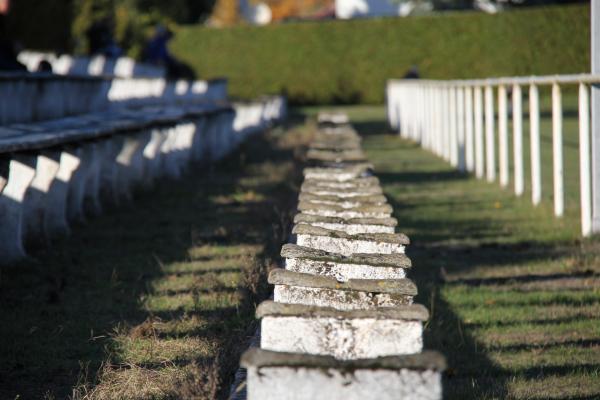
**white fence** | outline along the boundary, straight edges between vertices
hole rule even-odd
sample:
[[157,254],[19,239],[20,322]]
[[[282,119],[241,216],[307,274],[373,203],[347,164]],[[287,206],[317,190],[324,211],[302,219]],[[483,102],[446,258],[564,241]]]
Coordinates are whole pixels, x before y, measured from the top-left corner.
[[563,109],[561,88],[567,85],[578,85],[579,93],[578,110],[581,217],[582,235],[587,236],[592,233],[592,218],[590,142],[590,84],[600,82],[599,75],[581,74],[533,77],[517,77],[477,80],[455,80],[447,81],[425,80],[390,80],[386,88],[388,117],[391,127],[399,131],[403,137],[417,141],[425,148],[442,157],[460,170],[474,173],[479,179],[484,177],[490,182],[495,181],[498,170],[500,186],[507,187],[510,179],[509,162],[509,100],[508,91],[512,91],[512,145],[514,192],[520,197],[525,191],[523,136],[523,90],[528,90],[529,112],[532,203],[537,206],[542,200],[542,167],[540,143],[540,115],[539,86],[550,86],[552,91],[552,154],[554,214],[560,218],[564,212],[563,136]]

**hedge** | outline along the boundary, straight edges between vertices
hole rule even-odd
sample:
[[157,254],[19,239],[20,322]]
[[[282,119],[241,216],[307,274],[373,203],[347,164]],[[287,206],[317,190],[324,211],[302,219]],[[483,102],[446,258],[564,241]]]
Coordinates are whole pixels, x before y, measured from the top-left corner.
[[474,12],[448,13],[431,16],[320,22],[301,22],[259,27],[243,26],[225,29],[188,26],[180,27],[171,46],[173,52],[192,66],[200,77],[228,76],[232,95],[244,98],[284,91],[295,104],[383,103],[385,81],[390,78],[401,77],[412,64],[418,65],[422,76],[430,78],[469,78],[513,75],[575,73],[590,71],[590,8],[586,4],[523,9],[492,15]]

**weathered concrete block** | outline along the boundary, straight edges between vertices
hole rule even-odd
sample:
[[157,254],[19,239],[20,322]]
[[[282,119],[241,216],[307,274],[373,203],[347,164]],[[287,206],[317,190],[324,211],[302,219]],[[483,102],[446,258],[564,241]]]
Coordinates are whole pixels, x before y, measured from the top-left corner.
[[181,170],[176,153],[178,149],[177,134],[175,127],[165,127],[166,137],[161,147],[162,157],[161,173],[173,179],[178,179],[181,175]]
[[415,400],[442,400],[442,379],[441,374],[446,368],[445,359],[438,353],[428,351],[413,355],[391,356],[369,359],[341,361],[329,356],[322,356],[276,352],[252,348],[242,355],[241,366],[247,369],[248,400],[363,400],[367,399],[388,400],[408,399]]
[[10,159],[0,160],[0,186],[2,186],[0,196],[0,264],[10,264],[26,256],[23,244],[23,201],[27,190],[35,176],[37,156],[29,156],[17,155]]
[[151,131],[150,140],[143,150],[144,164],[144,171],[143,186],[149,186],[153,184],[154,180],[161,176],[161,167],[164,163],[162,158],[164,153],[161,151],[163,144],[167,138],[167,133],[162,129],[156,128]]
[[337,253],[348,256],[355,253],[378,253],[382,254],[405,253],[405,246],[410,243],[408,237],[401,233],[397,234],[375,233],[377,234],[359,234],[351,235],[340,231],[336,231],[305,224],[296,224],[292,231],[297,237],[296,243],[301,246]]
[[350,120],[347,114],[338,112],[320,112],[317,117],[318,123],[328,123],[336,125],[342,125],[349,124]]
[[292,304],[300,304],[325,307],[332,307],[339,310],[373,309],[379,307],[393,307],[399,305],[412,304],[413,298],[417,293],[417,289],[414,283],[409,279],[383,280],[352,279],[345,282],[339,282],[333,278],[289,271],[281,269],[275,269],[269,274],[268,283],[275,285],[274,294],[274,301]]
[[121,135],[116,135],[107,138],[108,144],[107,142],[101,163],[100,187],[99,187],[102,203],[114,206],[119,205],[120,201],[119,180],[118,181],[119,169],[117,159],[125,144],[125,137]]
[[[312,142],[311,143],[309,149],[317,151],[354,151],[361,150],[361,142],[360,138],[356,138],[348,136],[340,140],[343,138],[335,138],[334,140],[328,139],[318,139]],[[331,161],[329,160],[320,160],[323,161]]]
[[365,187],[353,188],[342,188],[318,186],[306,185],[302,185],[301,189],[302,193],[304,193],[319,196],[331,196],[333,195],[341,198],[345,198],[360,197],[374,195],[382,195],[383,192],[380,186]]
[[329,355],[339,359],[357,359],[393,355],[421,353],[423,346],[422,334],[424,321],[428,320],[428,312],[426,308],[417,304],[402,306],[381,308],[373,310],[362,310],[342,311],[327,307],[318,307],[265,301],[259,305],[256,314],[261,319],[261,348],[267,350],[296,353],[303,353],[319,355]]
[[302,186],[310,186],[340,189],[353,189],[361,187],[379,187],[380,183],[378,178],[374,176],[366,176],[362,177],[358,177],[354,179],[348,181],[342,182],[338,182],[329,180],[313,179],[308,179],[306,177]]
[[67,216],[67,202],[70,182],[73,174],[80,165],[82,150],[79,148],[66,148],[61,151],[59,164],[59,168],[51,185],[47,193],[45,204],[46,208],[44,212],[44,227],[47,237],[53,237],[59,235],[67,235],[70,231]]
[[362,138],[355,132],[350,130],[340,131],[336,131],[336,134],[326,133],[321,130],[319,130],[309,146],[309,150],[324,151],[361,151]]
[[30,185],[25,194],[23,208],[23,235],[25,242],[29,245],[35,245],[45,241],[44,222],[44,213],[46,208],[47,194],[59,170],[60,158],[60,152],[56,151],[44,152],[38,155],[37,159],[35,175]]
[[85,218],[84,203],[85,195],[87,190],[86,186],[90,180],[90,176],[95,173],[96,164],[98,156],[97,143],[86,143],[82,145],[82,152],[79,166],[74,172],[70,181],[66,208],[68,221],[75,222],[82,222]]
[[297,213],[294,218],[294,223],[299,224],[303,223],[331,230],[341,231],[352,235],[362,233],[394,233],[398,221],[394,218],[350,218],[328,217],[302,213]]
[[334,162],[338,163],[345,162],[366,162],[366,157],[362,150],[358,149],[351,149],[340,151],[336,151],[317,149],[311,149],[307,152],[307,156],[308,160],[316,162]]
[[304,168],[304,175],[305,179],[312,179],[327,180],[341,182],[352,180],[362,177],[370,176],[374,167],[369,163],[358,163],[350,165],[344,165],[338,168],[325,168],[321,167],[309,168]]
[[285,244],[281,251],[281,256],[286,259],[285,268],[290,271],[330,277],[342,282],[352,279],[401,279],[406,277],[406,269],[411,268],[411,261],[405,254],[354,254],[347,256],[292,244]]
[[132,188],[135,183],[142,179],[144,166],[143,164],[144,160],[143,155],[144,149],[152,137],[143,133],[131,133],[125,136],[122,148],[116,158],[117,168],[117,178],[116,187],[118,192],[119,198],[130,202],[132,198]]
[[203,116],[195,120],[195,133],[193,141],[192,150],[192,159],[195,161],[200,161],[204,160],[206,143],[205,136],[205,131],[207,123],[207,117]]
[[301,187],[301,192],[304,193],[320,196],[335,196],[343,198],[352,197],[358,197],[378,195],[382,195],[383,192],[376,177],[364,177],[342,182],[330,181],[309,179],[305,180]]
[[376,194],[347,197],[343,197],[335,195],[319,195],[307,192],[304,192],[299,194],[299,202],[308,202],[320,204],[336,205],[345,208],[349,208],[358,207],[364,205],[379,205],[386,204],[387,200],[385,196],[381,194]]
[[112,155],[112,143],[109,137],[93,144],[95,149],[88,176],[85,185],[84,201],[83,206],[85,214],[96,216],[101,214],[102,210],[102,206],[100,196],[100,189],[102,178],[102,174],[106,167],[104,163],[110,153]]
[[372,204],[368,203],[355,206],[351,204],[341,202],[337,204],[332,204],[318,203],[310,201],[299,201],[297,209],[307,214],[345,218],[386,218],[390,217],[393,211],[392,207],[388,204]]

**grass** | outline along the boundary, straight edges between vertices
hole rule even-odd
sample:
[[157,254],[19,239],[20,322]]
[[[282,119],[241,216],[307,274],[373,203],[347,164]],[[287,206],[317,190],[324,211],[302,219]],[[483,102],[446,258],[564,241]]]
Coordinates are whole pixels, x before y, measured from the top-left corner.
[[135,203],[108,212],[103,216],[75,229],[71,237],[57,242],[51,250],[33,253],[37,260],[0,270],[0,398],[93,399],[130,399],[223,398],[227,393],[242,350],[256,327],[254,313],[256,304],[268,294],[264,274],[277,262],[280,246],[286,240],[290,223],[288,211],[296,200],[298,179],[292,150],[308,130],[299,127],[284,135],[279,129],[263,137],[254,137],[238,151],[216,166],[197,165],[180,181],[163,182],[150,192],[139,193]]
[[[448,359],[449,367],[444,377],[444,389],[448,399],[595,399],[600,397],[600,239],[580,239],[577,189],[577,135],[572,113],[567,113],[565,127],[566,215],[561,219],[554,218],[551,197],[551,173],[548,168],[551,148],[548,112],[542,114],[545,198],[540,206],[533,207],[528,196],[516,198],[511,191],[457,172],[440,159],[421,149],[416,144],[387,133],[384,107],[344,107],[364,138],[364,146],[399,221],[399,229],[413,240],[407,251],[414,264],[412,275],[420,290],[417,301],[430,308],[431,318],[426,327],[425,347],[441,351]],[[311,116],[316,109],[306,108],[301,111]]]

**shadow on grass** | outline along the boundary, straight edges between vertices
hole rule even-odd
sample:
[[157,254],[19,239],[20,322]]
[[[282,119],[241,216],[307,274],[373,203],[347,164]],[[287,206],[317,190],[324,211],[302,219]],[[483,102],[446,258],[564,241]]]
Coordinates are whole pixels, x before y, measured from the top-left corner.
[[[79,381],[81,370],[98,371],[105,360],[117,327],[134,327],[151,318],[166,322],[195,316],[207,322],[200,328],[170,334],[169,338],[194,336],[213,340],[219,349],[209,360],[191,359],[176,362],[218,366],[219,398],[226,394],[241,352],[252,330],[255,304],[266,295],[264,283],[256,282],[252,285],[241,275],[237,287],[221,287],[217,276],[229,273],[252,273],[245,259],[236,260],[226,252],[251,245],[261,248],[249,256],[267,264],[269,259],[278,257],[279,248],[289,226],[287,212],[295,200],[298,177],[293,166],[293,149],[280,147],[272,136],[254,136],[237,151],[216,165],[194,165],[181,180],[159,182],[153,190],[138,193],[133,204],[110,210],[86,225],[74,227],[71,237],[56,241],[51,249],[32,253],[36,260],[0,270],[0,398],[68,398]],[[159,312],[149,310],[143,299],[156,294],[152,283],[168,277],[183,277],[191,275],[203,282],[210,278],[218,283],[201,288],[168,290],[163,294],[172,300],[185,295],[200,301],[207,295],[241,298],[240,304],[195,307]],[[214,263],[216,267],[170,272],[164,268],[176,263],[190,265],[197,262]],[[216,252],[191,259],[189,249],[201,246],[224,247],[223,254]],[[231,258],[238,265],[220,267]],[[228,204],[219,204],[218,198],[225,198]]]

